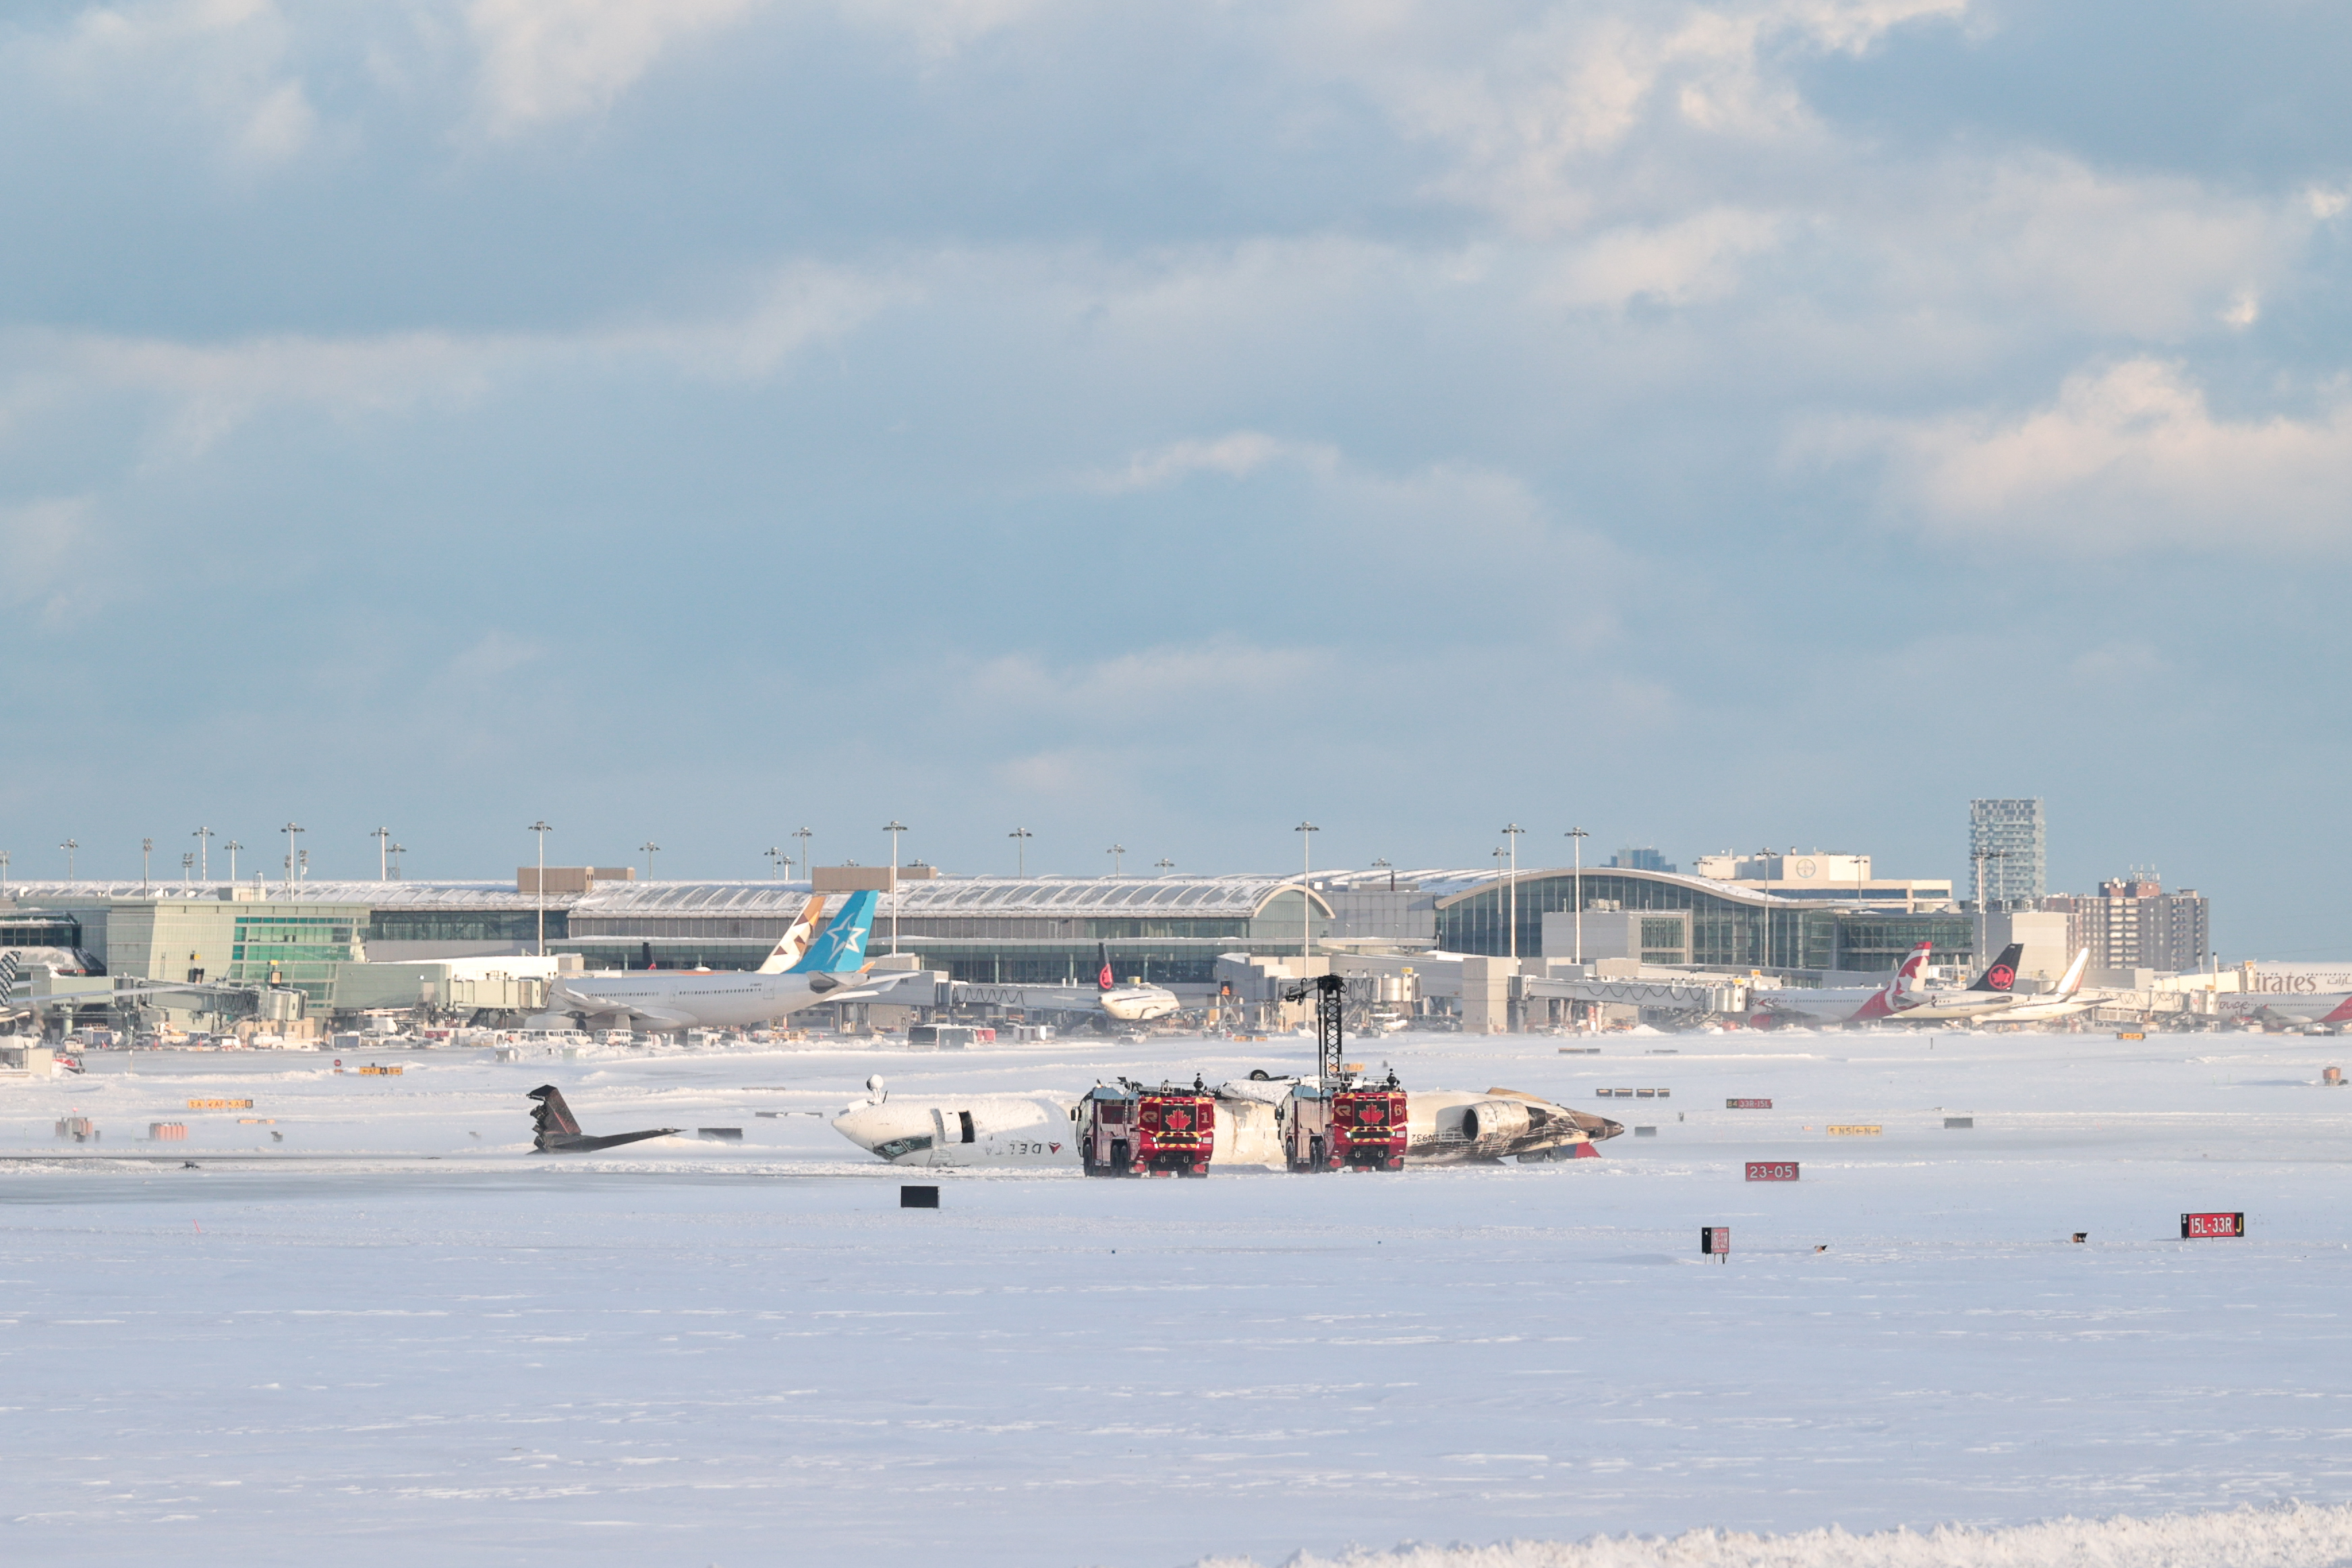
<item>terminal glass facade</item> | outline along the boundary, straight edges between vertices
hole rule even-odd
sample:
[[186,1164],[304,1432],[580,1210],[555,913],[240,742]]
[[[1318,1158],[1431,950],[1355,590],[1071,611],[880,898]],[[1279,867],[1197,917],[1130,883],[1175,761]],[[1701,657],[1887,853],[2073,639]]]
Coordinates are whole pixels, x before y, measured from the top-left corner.
[[[540,912],[534,909],[439,907],[376,908],[369,917],[364,935],[368,941],[493,942],[533,942],[538,936]],[[551,941],[569,935],[569,910],[551,907],[545,911],[546,935]]]
[[[1972,921],[1967,915],[1886,915],[1865,911],[1800,907],[1727,896],[1685,879],[1649,878],[1605,868],[1582,873],[1583,908],[1589,912],[1680,912],[1689,924],[1687,958],[1667,960],[1669,932],[1664,920],[1655,923],[1657,957],[1651,957],[1653,923],[1645,918],[1641,928],[1646,960],[1719,967],[1892,971],[1918,939],[1934,941],[1938,962],[1960,962],[1973,956]],[[1437,905],[1438,946],[1443,951],[1496,956],[1510,952],[1510,895],[1500,881]],[[1547,873],[1519,880],[1517,896],[1517,954],[1526,958],[1543,955],[1543,915],[1575,909],[1577,880],[1571,873]]]
[[281,915],[275,913],[236,915],[231,948],[230,979],[235,982],[290,987],[305,991],[311,1006],[324,1008],[331,1002],[336,964],[352,961],[356,926],[352,915]]

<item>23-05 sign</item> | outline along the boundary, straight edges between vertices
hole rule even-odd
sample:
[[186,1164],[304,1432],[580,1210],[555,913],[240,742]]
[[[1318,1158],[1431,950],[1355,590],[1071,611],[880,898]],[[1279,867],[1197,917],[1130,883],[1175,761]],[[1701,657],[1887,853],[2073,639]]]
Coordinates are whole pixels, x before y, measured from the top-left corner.
[[1751,1182],[1761,1181],[1796,1181],[1800,1179],[1800,1163],[1793,1161],[1748,1161],[1745,1166],[1745,1179]]

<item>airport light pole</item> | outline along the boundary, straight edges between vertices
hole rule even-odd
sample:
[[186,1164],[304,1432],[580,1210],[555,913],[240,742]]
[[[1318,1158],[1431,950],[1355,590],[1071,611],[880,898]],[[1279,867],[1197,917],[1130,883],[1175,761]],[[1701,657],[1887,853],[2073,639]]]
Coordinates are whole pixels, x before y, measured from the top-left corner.
[[771,861],[772,873],[772,880],[784,880],[779,873],[779,860],[785,858],[779,847],[772,846],[761,852]]
[[68,853],[68,885],[76,882],[75,866],[75,852],[79,848],[78,841],[70,837],[58,846]]
[[1567,831],[1564,836],[1570,836],[1574,849],[1573,894],[1575,904],[1574,919],[1574,961],[1580,966],[1583,962],[1581,953],[1581,920],[1582,907],[1580,862],[1582,840],[1590,835],[1586,830],[1576,827]]
[[646,855],[646,879],[649,883],[653,878],[654,856],[661,846],[650,840],[637,847]]
[[142,837],[142,888],[143,893],[148,891],[150,883],[150,866],[153,844],[152,837]]
[[184,889],[192,883],[194,865],[197,858],[194,852],[183,852],[182,860]]
[[2007,858],[2007,851],[1979,848],[1973,856],[1975,866],[1976,923],[1975,940],[1976,953],[1971,956],[1973,960],[1981,958],[1987,941],[1988,925],[1987,921],[1985,861]]
[[369,835],[379,838],[380,863],[379,881],[388,881],[390,835],[387,828],[380,826]]
[[1122,843],[1115,843],[1105,852],[1114,859],[1114,878],[1120,876],[1123,860],[1124,847]]
[[529,828],[537,837],[537,874],[534,885],[535,904],[537,907],[537,956],[543,958],[545,955],[545,934],[544,841],[545,834],[553,829],[542,820],[538,820]]
[[209,841],[215,831],[207,827],[201,827],[191,834],[199,840],[199,879],[209,882],[208,856]]
[[1509,956],[1516,967],[1517,951],[1516,884],[1517,881],[1516,862],[1517,838],[1527,831],[1514,821],[1499,831],[1507,835],[1510,852],[1509,864],[1508,911]]
[[233,884],[236,880],[236,855],[245,847],[240,842],[233,838],[225,844],[225,849],[229,856],[229,880]]
[[1171,859],[1163,857],[1155,863],[1156,868],[1164,874],[1174,868],[1175,862]]
[[390,845],[389,852],[393,859],[399,860],[405,852],[405,846],[396,841]]
[[6,873],[10,862],[10,853],[5,851],[0,851],[0,895],[5,895]]
[[301,827],[289,821],[282,830],[288,835],[289,848],[286,864],[288,897],[292,898],[296,893],[295,881],[297,836],[306,831]]
[[803,825],[790,835],[802,841],[801,865],[803,871],[809,874],[813,883],[814,862],[810,856],[809,841],[813,835],[810,830]]
[[1007,835],[1016,841],[1016,879],[1025,880],[1025,842],[1034,835],[1024,828],[1017,827]]
[[1311,925],[1312,913],[1310,878],[1312,835],[1319,831],[1319,827],[1305,820],[1293,830],[1301,835],[1302,857],[1301,892],[1302,895],[1302,957],[1311,957]]
[[898,883],[898,871],[900,837],[908,828],[895,818],[882,829],[891,835],[891,868],[890,883],[892,923],[892,940],[891,952],[894,956],[898,954],[900,918]]

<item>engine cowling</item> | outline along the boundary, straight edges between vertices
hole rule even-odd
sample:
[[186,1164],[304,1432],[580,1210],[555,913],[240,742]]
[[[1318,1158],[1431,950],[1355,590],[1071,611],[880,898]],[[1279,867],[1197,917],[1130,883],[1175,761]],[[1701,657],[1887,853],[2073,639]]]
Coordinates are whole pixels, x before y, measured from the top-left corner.
[[1490,1098],[1475,1103],[1463,1111],[1463,1134],[1469,1142],[1480,1144],[1506,1142],[1527,1135],[1532,1125],[1529,1107],[1521,1103]]

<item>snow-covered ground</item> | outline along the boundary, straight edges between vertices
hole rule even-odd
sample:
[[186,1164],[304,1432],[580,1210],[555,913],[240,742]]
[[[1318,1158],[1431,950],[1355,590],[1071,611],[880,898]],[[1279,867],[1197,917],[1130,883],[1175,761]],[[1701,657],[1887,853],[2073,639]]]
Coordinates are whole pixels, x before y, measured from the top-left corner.
[[[1950,1033],[1604,1038],[1601,1056],[1560,1054],[1548,1038],[1400,1037],[1358,1051],[1422,1087],[1524,1089],[1646,1127],[1587,1162],[1337,1176],[1222,1174],[1206,1183],[910,1173],[878,1165],[804,1112],[837,1110],[877,1071],[898,1094],[1078,1088],[1112,1072],[1223,1076],[1298,1065],[1306,1042],[1072,1044],[945,1053],[822,1049],[500,1065],[477,1053],[388,1053],[402,1077],[338,1075],[316,1055],[97,1055],[83,1080],[0,1084],[0,1153],[41,1157],[0,1165],[0,1552],[12,1562],[1120,1564],[1140,1568],[1397,1546],[1727,1530],[1790,1537],[1414,1555],[1424,1563],[2338,1563],[2352,1545],[2352,1216],[2346,1173],[2352,1092],[2318,1086],[2344,1041],[2253,1037],[1988,1036]],[[524,1090],[559,1083],[589,1128],[741,1126],[740,1146],[665,1140],[587,1158],[530,1155]],[[2246,1239],[2180,1242],[2179,1213],[2245,1210]],[[1829,1533],[1950,1524],[1985,1531],[1872,1545]],[[2236,1521],[2151,1520],[2296,1499],[2322,1506]],[[1745,1184],[1743,1160],[1800,1160],[1797,1184]],[[940,1181],[939,1212],[898,1209],[905,1179]],[[1704,1224],[1734,1228],[1727,1266],[1697,1256]],[[104,1142],[60,1145],[54,1122],[91,1116]],[[135,1141],[156,1120],[188,1124],[185,1145]],[[1598,1099],[1600,1087],[1670,1087],[1668,1100]],[[187,1110],[189,1098],[252,1098],[253,1110]],[[2126,1521],[2008,1531],[2070,1515]]]

